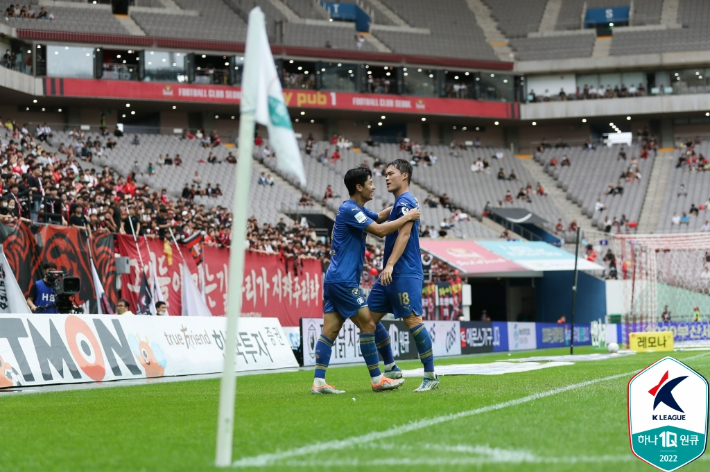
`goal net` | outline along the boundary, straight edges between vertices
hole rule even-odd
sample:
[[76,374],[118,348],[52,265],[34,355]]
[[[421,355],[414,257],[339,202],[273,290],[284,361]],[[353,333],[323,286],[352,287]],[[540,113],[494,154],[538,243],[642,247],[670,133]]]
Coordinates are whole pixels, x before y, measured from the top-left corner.
[[710,234],[700,233],[667,235],[633,235],[617,234],[611,237],[610,245],[617,258],[618,271],[623,285],[623,317],[622,322],[625,326],[624,342],[628,341],[628,333],[648,331],[674,331],[676,345],[710,345]]

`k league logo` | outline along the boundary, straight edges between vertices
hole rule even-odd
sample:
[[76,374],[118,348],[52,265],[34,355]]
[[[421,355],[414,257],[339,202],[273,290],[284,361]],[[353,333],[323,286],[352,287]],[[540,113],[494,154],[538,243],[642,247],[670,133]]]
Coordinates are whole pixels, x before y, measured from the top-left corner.
[[630,443],[632,451],[638,458],[661,470],[669,472],[678,469],[700,457],[705,451],[707,439],[708,421],[708,383],[705,378],[681,362],[670,357],[666,357],[645,369],[630,380],[628,387],[628,408]]

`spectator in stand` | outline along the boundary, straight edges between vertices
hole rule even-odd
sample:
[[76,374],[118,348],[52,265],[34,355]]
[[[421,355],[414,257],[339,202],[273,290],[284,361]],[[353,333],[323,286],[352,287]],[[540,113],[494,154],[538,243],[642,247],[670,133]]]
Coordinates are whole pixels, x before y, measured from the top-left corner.
[[538,182],[536,186],[536,194],[539,196],[547,196],[547,194],[542,186],[540,182]]
[[512,194],[510,190],[508,190],[505,195],[504,199],[505,203],[510,203],[510,204],[514,203],[514,200]]
[[261,173],[258,179],[258,185],[268,185],[266,180],[266,176],[265,172],[261,172]]
[[549,166],[555,168],[553,169],[557,169],[558,165],[558,161],[556,157],[554,156],[550,159],[549,164]]
[[677,212],[673,214],[672,220],[672,224],[675,225],[680,225],[681,221],[681,219]]
[[508,180],[511,181],[517,181],[517,177],[514,170],[512,168],[511,171],[508,177]]
[[617,161],[620,160],[626,160],[627,157],[626,152],[624,147],[622,146],[618,154]]
[[263,140],[261,137],[259,133],[256,133],[254,144],[255,146],[259,147],[263,144]]
[[568,227],[568,231],[572,232],[576,232],[578,228],[578,224],[577,224],[576,220],[572,220]]
[[564,231],[564,226],[562,222],[562,219],[558,219],[558,221],[555,228],[555,234],[558,234]]
[[325,203],[328,199],[335,198],[335,195],[332,188],[332,185],[328,184],[326,188],[323,199],[323,200]]
[[690,209],[688,213],[691,215],[699,216],[699,209],[693,204],[695,203],[691,203],[691,205]]
[[334,163],[338,161],[341,157],[341,156],[338,149],[336,147],[333,152],[331,156],[331,163]]
[[118,315],[122,315],[133,316],[134,314],[130,309],[130,304],[127,299],[120,298],[117,302],[116,306]]
[[664,309],[661,315],[661,318],[663,322],[670,322],[671,320],[671,311],[669,310],[667,304],[666,306],[665,304]]
[[442,206],[442,207],[450,209],[451,207],[450,199],[446,193],[440,196],[439,201],[439,202]]
[[600,212],[605,210],[606,209],[606,205],[604,205],[601,201],[599,198],[595,204],[595,212]]
[[684,224],[689,225],[690,221],[689,217],[688,217],[687,213],[683,212],[682,216],[680,218],[680,224]]
[[700,230],[703,232],[707,232],[710,231],[710,221],[706,220],[704,224],[702,225]]
[[507,178],[504,170],[502,169],[504,168],[500,168],[498,173],[497,178],[499,180],[507,180]]
[[560,166],[563,167],[568,166],[566,167],[571,167],[571,163],[569,159],[566,155],[564,155],[561,161]]
[[175,155],[174,164],[176,167],[180,167],[182,165],[182,161],[179,154]]
[[[267,174],[266,179],[266,184],[269,186],[273,186],[275,182],[274,181],[273,176],[272,178],[271,174]],[[219,188],[219,184],[217,184],[218,186]]]

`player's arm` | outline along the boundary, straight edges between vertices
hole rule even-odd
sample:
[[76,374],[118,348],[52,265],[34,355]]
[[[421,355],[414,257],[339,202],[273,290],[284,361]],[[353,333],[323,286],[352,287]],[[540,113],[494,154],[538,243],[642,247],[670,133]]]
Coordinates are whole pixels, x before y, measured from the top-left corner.
[[[392,275],[394,266],[402,255],[410,238],[412,227],[413,229],[413,222],[408,222],[403,225],[399,232],[391,253],[387,261],[387,263],[381,274],[381,282],[385,286],[392,282]],[[409,213],[416,211],[413,208]]]
[[396,220],[387,222],[382,224],[375,222],[372,223],[365,228],[365,231],[381,238],[400,230],[409,223],[410,229],[413,221],[418,220],[420,216],[420,211],[417,209],[410,210],[404,215]]
[[378,217],[376,221],[379,224],[383,223],[388,220],[390,213],[392,209],[392,206],[388,207],[388,208],[384,209],[378,213]]

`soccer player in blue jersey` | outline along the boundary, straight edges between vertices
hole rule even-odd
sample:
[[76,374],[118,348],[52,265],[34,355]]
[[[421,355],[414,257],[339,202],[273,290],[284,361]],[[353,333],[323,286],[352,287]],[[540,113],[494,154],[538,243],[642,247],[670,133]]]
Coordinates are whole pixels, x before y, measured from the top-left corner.
[[[384,255],[384,268],[378,280],[373,287],[368,298],[368,304],[373,319],[376,324],[376,344],[385,364],[385,376],[391,378],[401,378],[401,372],[394,361],[387,331],[380,321],[386,313],[393,313],[395,318],[403,320],[415,340],[420,359],[424,366],[424,377],[422,383],[415,391],[420,392],[433,390],[439,387],[439,381],[434,371],[434,361],[431,338],[422,321],[422,304],[421,297],[423,274],[419,244],[419,221],[410,221],[396,232],[386,236]],[[390,221],[403,217],[414,211],[418,211],[418,203],[408,189],[413,170],[410,163],[402,159],[397,159],[388,164],[386,171],[387,190],[395,196],[395,202],[389,215]]]
[[367,209],[363,206],[373,198],[374,187],[371,171],[367,168],[359,167],[348,171],[343,179],[351,198],[340,206],[333,229],[331,247],[331,263],[326,273],[323,284],[324,302],[324,322],[321,335],[315,348],[316,364],[312,394],[340,394],[345,392],[325,383],[325,375],[330,360],[332,347],[345,320],[349,318],[360,330],[360,349],[369,370],[373,392],[396,389],[405,381],[401,378],[395,379],[383,376],[379,368],[378,352],[375,340],[375,326],[367,306],[366,300],[359,287],[363,266],[367,232],[382,238],[419,219],[419,212],[414,210],[394,221],[390,216],[390,209],[384,210],[378,214]]

